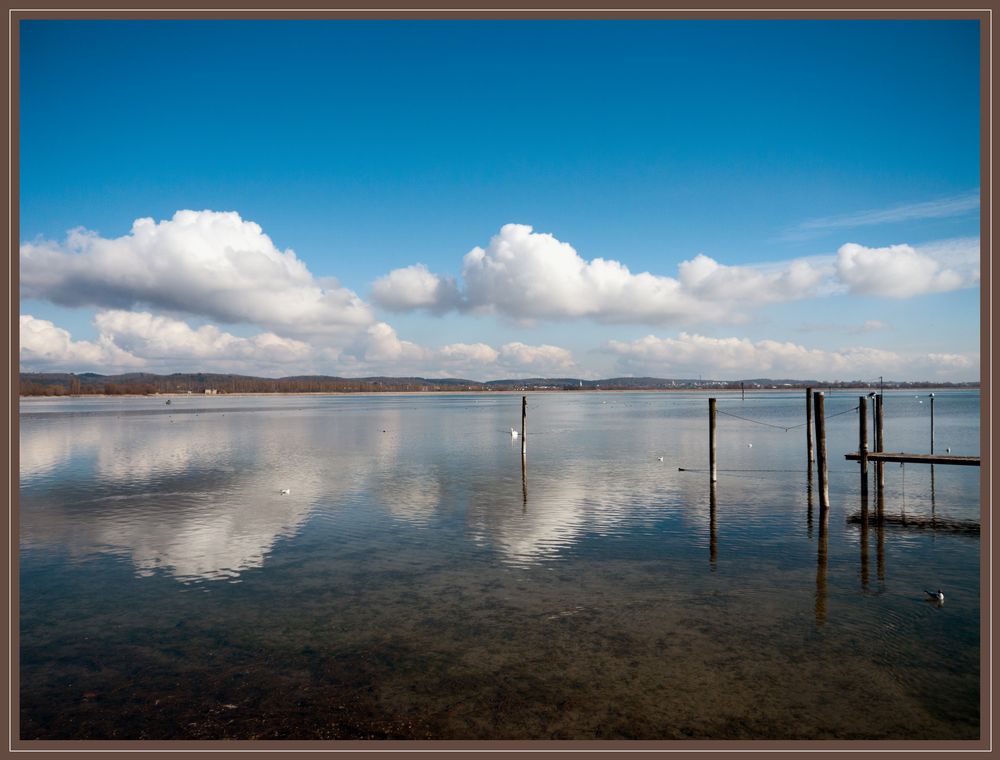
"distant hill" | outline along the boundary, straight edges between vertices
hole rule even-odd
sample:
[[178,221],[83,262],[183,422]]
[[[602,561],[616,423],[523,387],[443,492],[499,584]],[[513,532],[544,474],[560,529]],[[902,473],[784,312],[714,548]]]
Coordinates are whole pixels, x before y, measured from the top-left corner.
[[[587,380],[576,378],[530,378],[493,380],[485,382],[454,378],[391,377],[385,376],[350,378],[323,375],[270,378],[218,373],[175,373],[167,375],[144,373],[105,375],[94,373],[26,373],[19,374],[20,395],[29,396],[153,394],[160,393],[301,393],[490,391],[657,390],[696,390],[701,389],[748,390],[803,388],[874,388],[874,384],[859,380],[829,382],[789,379],[757,379],[738,381],[619,377],[599,380]],[[977,382],[959,383],[885,381],[884,388],[979,387]]]

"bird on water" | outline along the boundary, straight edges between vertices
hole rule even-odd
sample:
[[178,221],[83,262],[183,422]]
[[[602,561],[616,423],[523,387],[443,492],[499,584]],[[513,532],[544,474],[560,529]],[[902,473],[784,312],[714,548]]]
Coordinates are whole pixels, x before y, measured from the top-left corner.
[[514,428],[510,428],[510,434],[512,438],[517,438],[519,434],[518,433]]
[[935,592],[930,591],[925,589],[925,593],[934,600],[940,603],[944,602],[944,596],[943,591],[939,589]]

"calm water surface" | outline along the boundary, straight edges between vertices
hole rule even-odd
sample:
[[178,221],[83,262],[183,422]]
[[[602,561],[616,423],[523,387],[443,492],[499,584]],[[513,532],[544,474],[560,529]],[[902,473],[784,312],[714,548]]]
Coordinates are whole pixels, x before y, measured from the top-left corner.
[[[719,476],[714,498],[708,483],[707,393],[558,393],[529,395],[527,467],[508,429],[520,426],[520,395],[174,397],[22,400],[20,420],[20,727],[22,738],[897,738],[960,739],[980,736],[980,536],[948,529],[949,521],[979,520],[979,468],[886,465],[885,516],[940,519],[938,528],[849,522],[860,509],[858,466],[842,459],[857,444],[857,393],[826,394],[831,509],[821,514],[807,478],[803,392],[719,395]],[[938,392],[935,401],[936,452],[979,454],[979,393]],[[930,447],[927,393],[886,392],[886,449],[922,453]],[[923,589],[944,589],[944,606],[928,601]]]

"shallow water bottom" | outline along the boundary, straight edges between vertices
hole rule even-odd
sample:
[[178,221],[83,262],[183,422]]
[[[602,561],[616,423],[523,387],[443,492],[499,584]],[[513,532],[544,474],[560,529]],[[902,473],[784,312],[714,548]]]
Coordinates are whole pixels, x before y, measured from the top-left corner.
[[[21,738],[158,739],[334,739],[367,738],[428,739],[978,739],[978,714],[968,710],[976,696],[963,665],[934,675],[935,696],[926,690],[925,649],[902,636],[866,637],[852,635],[852,612],[860,602],[832,589],[820,599],[814,582],[795,569],[760,592],[721,573],[673,588],[670,561],[602,561],[598,568],[582,560],[530,572],[496,567],[471,581],[465,569],[445,562],[423,568],[352,571],[349,563],[314,560],[319,566],[288,568],[291,573],[340,579],[283,593],[280,577],[247,578],[244,583],[183,588],[184,605],[143,603],[149,588],[102,611],[77,609],[71,634],[28,618],[22,656]],[[942,610],[914,598],[907,601],[931,624]],[[62,591],[72,598],[72,581]]]

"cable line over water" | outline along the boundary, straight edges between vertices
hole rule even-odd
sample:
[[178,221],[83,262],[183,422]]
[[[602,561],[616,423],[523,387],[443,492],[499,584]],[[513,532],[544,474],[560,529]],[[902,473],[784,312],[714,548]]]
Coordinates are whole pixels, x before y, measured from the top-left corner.
[[[784,426],[748,418],[727,412],[723,410],[719,409],[717,413],[732,417],[755,424],[783,430],[786,432],[790,430],[797,429],[806,426],[808,422],[790,426]],[[823,419],[829,419],[856,411],[860,408],[856,406],[831,415],[825,415]]]

